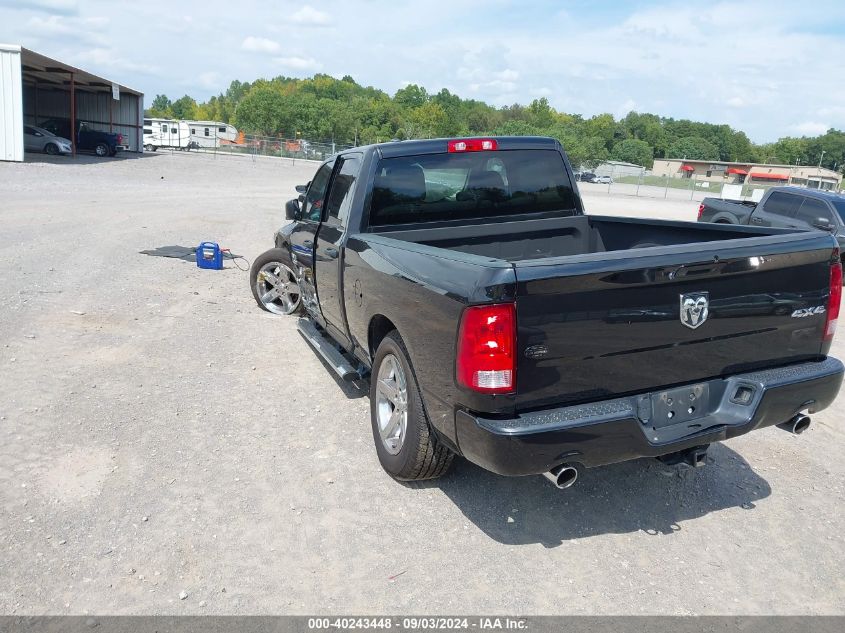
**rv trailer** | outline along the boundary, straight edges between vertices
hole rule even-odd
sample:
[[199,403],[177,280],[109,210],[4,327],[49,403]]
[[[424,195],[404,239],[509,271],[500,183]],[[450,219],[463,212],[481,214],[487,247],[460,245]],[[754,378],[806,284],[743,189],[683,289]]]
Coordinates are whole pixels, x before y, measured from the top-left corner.
[[191,138],[189,125],[184,121],[156,118],[144,119],[143,136],[144,150],[149,151],[155,151],[159,148],[173,148],[183,150],[190,148]]
[[213,121],[184,121],[189,127],[192,147],[207,148],[215,148],[221,145],[237,142],[238,130],[233,126],[223,122]]

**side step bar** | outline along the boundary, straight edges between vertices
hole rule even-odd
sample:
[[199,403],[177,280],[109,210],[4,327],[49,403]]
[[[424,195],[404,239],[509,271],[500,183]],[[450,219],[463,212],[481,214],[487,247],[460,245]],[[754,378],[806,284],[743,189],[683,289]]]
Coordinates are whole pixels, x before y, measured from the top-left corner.
[[355,381],[361,378],[358,371],[356,371],[331,339],[318,329],[310,319],[300,318],[297,324],[298,331],[314,349],[330,366],[339,377],[346,381]]

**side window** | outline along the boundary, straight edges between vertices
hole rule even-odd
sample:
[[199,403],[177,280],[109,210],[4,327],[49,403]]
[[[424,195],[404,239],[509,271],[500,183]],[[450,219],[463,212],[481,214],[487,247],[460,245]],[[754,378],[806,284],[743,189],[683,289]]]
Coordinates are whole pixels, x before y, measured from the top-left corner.
[[826,204],[820,200],[809,198],[805,198],[798,213],[797,218],[811,226],[814,226],[820,218],[824,218],[833,223],[833,219],[829,210]]
[[774,214],[787,217],[794,217],[801,202],[801,198],[788,194],[780,192],[773,192],[765,203],[764,207],[764,211]]
[[303,219],[319,222],[321,219],[325,196],[334,164],[334,160],[320,167],[314,177],[308,190],[303,204],[302,213]]
[[166,134],[168,130],[168,128],[167,124],[162,124],[161,127],[161,132]]
[[209,137],[210,135],[210,129],[206,127],[205,129],[204,127],[204,136]]
[[358,155],[354,155],[345,157],[333,180],[327,205],[328,213],[326,223],[345,226],[355,188],[355,184],[361,165],[361,161]]
[[191,128],[190,133],[192,135],[196,135],[196,130],[195,128]]
[[176,127],[172,127],[171,129],[171,133],[173,134],[177,134],[178,133],[178,129]]
[[224,133],[226,132],[226,127],[219,127],[217,132]]

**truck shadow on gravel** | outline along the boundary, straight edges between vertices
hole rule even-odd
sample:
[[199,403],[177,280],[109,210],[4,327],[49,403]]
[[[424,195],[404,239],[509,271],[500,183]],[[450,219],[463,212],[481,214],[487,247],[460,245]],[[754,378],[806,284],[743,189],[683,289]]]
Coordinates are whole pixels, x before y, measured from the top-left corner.
[[[468,519],[491,538],[503,544],[516,545],[539,543],[550,549],[568,541],[605,534],[622,534],[642,531],[650,535],[668,535],[683,530],[681,523],[702,517],[712,512],[731,508],[754,511],[756,502],[769,496],[772,491],[767,481],[755,472],[741,455],[722,443],[713,443],[709,449],[705,468],[692,468],[686,465],[668,466],[655,459],[646,458],[592,469],[581,469],[576,484],[560,491],[542,476],[504,477],[485,470],[462,458],[455,458],[451,472],[441,479],[416,482],[403,482],[408,488],[440,488]],[[319,359],[348,399],[355,399],[369,396],[369,383],[366,379],[356,383],[341,381],[323,360]]]
[[669,534],[683,530],[682,523],[728,508],[752,511],[756,502],[772,494],[768,482],[753,471],[740,455],[723,444],[713,444],[708,454],[708,466],[696,469],[685,466],[667,466],[653,459],[643,459],[579,472],[579,480],[569,489],[559,490],[541,476],[510,478],[492,474],[462,459],[457,459],[450,475],[427,485],[439,487],[456,505],[471,522],[496,541],[513,545],[539,543],[548,548],[559,546],[565,541],[611,533],[619,534],[642,531],[650,535]]

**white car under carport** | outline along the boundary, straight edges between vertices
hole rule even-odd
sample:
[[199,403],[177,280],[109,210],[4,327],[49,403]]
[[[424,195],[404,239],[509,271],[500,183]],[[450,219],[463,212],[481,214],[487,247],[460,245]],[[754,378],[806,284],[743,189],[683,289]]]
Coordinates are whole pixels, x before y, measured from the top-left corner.
[[31,151],[42,152],[53,155],[60,154],[69,154],[72,152],[71,141],[65,138],[58,136],[43,128],[29,125],[24,125],[24,145],[25,151]]

